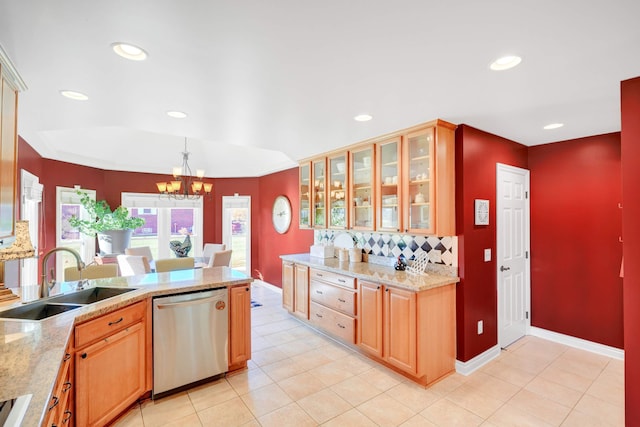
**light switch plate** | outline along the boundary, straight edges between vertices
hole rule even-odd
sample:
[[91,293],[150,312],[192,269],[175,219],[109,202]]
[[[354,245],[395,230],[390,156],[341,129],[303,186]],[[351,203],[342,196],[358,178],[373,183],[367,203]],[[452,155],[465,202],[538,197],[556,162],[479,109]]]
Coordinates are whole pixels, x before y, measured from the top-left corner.
[[485,249],[484,250],[484,261],[486,262],[490,262],[491,260],[491,249],[489,248]]
[[477,324],[477,334],[479,335],[483,334],[483,322],[481,319]]

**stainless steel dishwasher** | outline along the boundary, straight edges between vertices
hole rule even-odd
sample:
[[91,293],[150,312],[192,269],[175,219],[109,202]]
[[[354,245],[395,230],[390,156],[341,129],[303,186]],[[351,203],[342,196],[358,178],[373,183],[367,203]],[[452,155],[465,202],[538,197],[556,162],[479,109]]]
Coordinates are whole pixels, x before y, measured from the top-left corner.
[[214,376],[226,372],[228,368],[228,292],[225,287],[211,290],[153,298],[153,397]]

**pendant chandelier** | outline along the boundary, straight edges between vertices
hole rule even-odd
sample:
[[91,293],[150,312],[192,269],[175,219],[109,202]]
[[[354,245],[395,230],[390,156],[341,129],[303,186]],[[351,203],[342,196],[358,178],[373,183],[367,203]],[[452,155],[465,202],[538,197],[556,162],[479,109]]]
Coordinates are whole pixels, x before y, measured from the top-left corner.
[[193,176],[192,171],[188,163],[189,155],[190,154],[187,150],[187,139],[185,136],[185,147],[182,153],[182,165],[177,167],[173,167],[173,180],[165,182],[157,182],[156,185],[160,194],[164,194],[171,198],[180,199],[196,199],[204,195],[211,196],[213,184],[211,183],[203,182],[204,170],[200,169],[195,170],[197,175]]

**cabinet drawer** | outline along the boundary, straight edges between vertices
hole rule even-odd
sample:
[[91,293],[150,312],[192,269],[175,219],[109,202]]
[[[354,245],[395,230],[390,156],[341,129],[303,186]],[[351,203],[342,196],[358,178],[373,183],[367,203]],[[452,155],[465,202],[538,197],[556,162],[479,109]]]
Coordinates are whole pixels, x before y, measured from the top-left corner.
[[311,300],[329,307],[336,310],[352,316],[356,316],[356,292],[314,280],[310,281],[310,296]]
[[317,269],[314,268],[310,268],[310,279],[315,279],[320,280],[340,286],[352,289],[356,288],[355,278],[350,277],[335,273]]
[[108,335],[118,331],[127,326],[144,319],[146,308],[145,300],[129,306],[76,326],[75,329],[75,344],[77,349],[89,343],[102,338]]
[[310,307],[310,322],[315,325],[323,329],[341,339],[351,344],[355,344],[355,319],[351,317],[335,311],[314,302],[311,302]]

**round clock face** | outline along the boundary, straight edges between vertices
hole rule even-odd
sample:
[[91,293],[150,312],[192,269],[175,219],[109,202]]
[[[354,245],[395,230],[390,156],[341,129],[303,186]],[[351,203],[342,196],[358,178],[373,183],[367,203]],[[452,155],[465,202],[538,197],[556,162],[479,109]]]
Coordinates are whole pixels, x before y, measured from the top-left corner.
[[289,201],[286,196],[278,196],[275,200],[273,205],[272,214],[272,220],[274,228],[278,233],[283,234],[289,229],[291,222],[291,206]]

